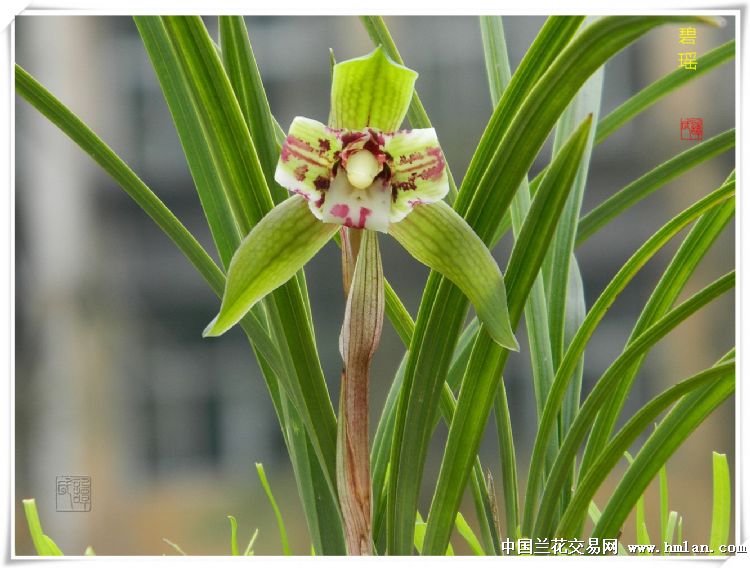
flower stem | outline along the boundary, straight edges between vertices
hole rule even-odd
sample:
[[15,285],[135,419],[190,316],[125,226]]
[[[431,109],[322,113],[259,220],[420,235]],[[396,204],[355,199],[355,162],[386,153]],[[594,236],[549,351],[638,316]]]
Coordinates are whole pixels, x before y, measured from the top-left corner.
[[372,542],[371,495],[368,406],[370,365],[381,336],[385,301],[383,273],[376,232],[347,229],[342,233],[342,255],[344,287],[347,292],[346,312],[340,338],[340,350],[344,364],[341,380],[340,407],[338,426],[337,459],[337,479],[347,550],[350,555],[371,555],[373,550]]

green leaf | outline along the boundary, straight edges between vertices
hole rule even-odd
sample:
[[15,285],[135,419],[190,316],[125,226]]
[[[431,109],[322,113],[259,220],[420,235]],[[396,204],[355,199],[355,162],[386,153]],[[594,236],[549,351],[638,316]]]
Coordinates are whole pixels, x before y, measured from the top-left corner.
[[[554,374],[549,333],[547,302],[544,292],[544,279],[540,273],[532,287],[525,311],[525,317],[527,324],[535,398],[540,416],[545,398]],[[512,80],[501,16],[482,16],[480,20],[486,66],[492,102],[495,107],[501,102],[501,97]],[[514,237],[518,236],[524,220],[528,213],[531,200],[527,178],[524,177],[510,207],[510,213]],[[522,86],[530,87],[532,78],[524,82],[517,80],[512,84],[517,91]],[[540,35],[530,50],[532,53],[544,35],[540,31]],[[518,77],[524,76],[522,70]],[[527,64],[522,63],[520,70]],[[503,104],[509,104],[506,99]]]
[[651,84],[611,112],[599,122],[596,131],[596,144],[600,143],[632,118],[645,110],[669,93],[688,82],[702,75],[733,58],[735,51],[735,41],[732,40],[697,58],[697,69],[687,73],[681,68],[675,70]]
[[159,82],[174,123],[212,235],[224,267],[228,266],[233,253],[241,241],[242,235],[229,205],[221,179],[218,172],[218,165],[214,162],[201,124],[198,110],[185,77],[180,68],[175,51],[160,17],[146,16],[136,16],[134,20]]
[[53,540],[44,533],[41,524],[36,506],[35,499],[23,499],[24,510],[32,541],[39,556],[62,556],[63,554]]
[[256,469],[260,480],[264,490],[274,512],[277,523],[284,555],[289,556],[293,554],[289,545],[287,534],[283,517],[274,497],[264,471],[263,465],[259,463],[256,463]]
[[[528,337],[537,416],[541,416],[544,403],[554,375],[553,362],[549,331],[547,300],[545,295],[543,274],[539,274],[530,291],[524,313]],[[518,494],[515,449],[512,438],[512,430],[504,383],[501,379],[494,407],[500,453],[507,531],[510,536],[515,536],[518,525]],[[484,48],[485,60],[493,106],[497,106],[503,93],[511,81],[511,74],[501,17],[497,16],[479,17]],[[527,177],[524,177],[510,207],[510,218],[514,236],[518,236],[529,210],[531,200]],[[557,445],[550,444],[546,467],[551,467]],[[543,30],[530,50],[531,53],[545,36]],[[522,77],[525,63],[521,64],[518,77]],[[531,75],[525,83],[530,87],[532,79]],[[515,82],[516,90],[524,83]],[[556,20],[549,19],[545,28]],[[559,36],[550,41],[561,41]]]
[[661,542],[665,542],[671,546],[674,542],[675,531],[678,525],[678,513],[675,511],[670,511],[668,515],[666,526],[665,535],[664,540]]
[[[173,54],[181,72],[171,75],[189,95],[194,110],[184,118],[200,122],[197,138],[204,138],[212,158],[213,176],[221,181],[208,187],[214,190],[210,197],[231,212],[231,219],[224,222],[235,224],[240,235],[244,235],[273,205],[253,142],[229,80],[218,57],[216,49],[201,20],[194,17],[171,17],[160,19],[147,19],[160,54]],[[275,372],[297,405],[330,489],[329,496],[334,494],[335,434],[335,418],[315,346],[309,304],[304,296],[304,278],[301,273],[296,280],[281,287],[267,303],[268,313],[274,320],[277,349],[283,352],[283,360],[292,360],[293,366]],[[219,272],[222,282],[218,285],[219,293],[224,289],[223,275]]]
[[224,285],[224,275],[204,249],[164,204],[122,160],[87,126],[20,66],[16,65],[15,70],[16,91],[33,106],[59,128],[109,174],[178,247],[206,280],[214,291],[220,293]]
[[[395,430],[391,464],[394,474],[391,478],[391,487],[388,492],[389,550],[407,553],[411,545],[412,515],[411,511],[416,510],[416,505],[429,435],[427,425],[433,422],[441,391],[441,386],[450,364],[451,359],[465,316],[467,304],[460,290],[433,273],[428,280],[420,307],[401,396]],[[560,27],[551,25],[547,37],[559,36]],[[489,140],[484,144],[494,146],[499,140]],[[571,19],[559,18],[552,21],[567,22]],[[465,191],[473,191],[464,182]],[[411,392],[420,393],[412,398]],[[402,466],[405,473],[399,473]]]
[[476,536],[460,512],[456,516],[455,526],[457,530],[467,543],[476,556],[485,556],[486,554]]
[[338,63],[334,66],[331,95],[331,116],[329,122],[333,128],[344,128],[350,130],[360,130],[371,127],[384,131],[395,131],[401,126],[409,106],[417,77],[416,72],[391,60],[380,46],[366,56]]
[[417,518],[415,522],[414,537],[414,545],[420,555],[422,553],[424,537],[426,530],[426,523],[422,520],[421,515],[417,514]]
[[556,416],[560,409],[570,379],[589,340],[597,326],[619,294],[638,272],[643,265],[650,259],[672,238],[689,224],[704,213],[734,196],[734,181],[722,186],[675,217],[642,245],[621,268],[593,305],[571,343],[557,371],[554,382],[547,399],[532,453],[529,478],[526,494],[523,529],[523,534],[530,534],[535,520],[535,506],[538,492],[542,484],[541,465],[556,422]]
[[231,537],[230,535],[231,554],[234,556],[239,556],[239,552],[237,538],[237,522],[235,516],[228,515],[227,518],[229,519],[230,523]]
[[[681,19],[679,17],[605,17],[585,30],[556,56],[553,63],[541,70],[542,76],[514,113],[505,119],[510,123],[501,140],[488,138],[483,143],[491,158],[486,169],[476,172],[473,186],[467,175],[455,204],[457,212],[464,217],[486,244],[491,244],[498,236],[497,227],[516,190],[548,136],[555,122],[586,79],[615,53],[654,27]],[[391,487],[389,491],[389,551],[406,554],[412,545],[413,516],[416,506],[429,439],[425,435],[425,424],[431,423],[438,404],[440,389],[468,307],[458,291],[433,274],[429,277],[417,319],[410,360],[407,368],[395,434],[398,442],[393,445]],[[490,384],[495,385],[503,370],[496,369]],[[685,17],[690,21],[715,22],[711,19]],[[430,356],[424,356],[426,342],[430,345]],[[428,523],[428,545],[432,524]],[[501,362],[493,354],[492,363]]]
[[[430,511],[425,546],[430,553],[439,553],[449,538],[455,516],[496,392],[508,351],[496,345],[483,329],[476,340],[468,367],[463,379],[456,412],[450,429],[437,486]],[[589,132],[591,121],[585,120],[568,143],[558,154],[536,196],[511,254],[506,276],[510,320],[513,327],[518,323],[530,289],[535,279],[552,236],[560,213],[573,181]]]
[[[497,169],[487,176],[489,171],[499,167],[501,142],[505,151],[517,134],[507,139],[507,134],[515,123],[514,118],[521,108],[525,108],[533,99],[529,96],[553,62],[558,61],[562,51],[571,40],[583,21],[584,17],[552,17],[548,18],[510,80],[487,125],[471,161],[461,186],[460,197],[455,206],[460,213],[464,212],[475,195],[494,194],[502,184],[500,179],[492,177],[497,174]],[[529,167],[521,167],[512,190],[501,191],[496,197],[501,204],[488,206],[492,208],[485,215],[493,214],[492,226],[497,225],[498,215],[503,213],[521,179],[526,175]],[[582,80],[564,101],[566,94],[559,93],[560,108],[551,110],[555,117],[547,125],[541,126],[548,134],[557,118],[583,82]],[[535,151],[517,155],[532,162]],[[500,237],[494,230],[488,244],[494,244]],[[540,98],[553,98],[551,92],[543,94]],[[527,135],[536,134],[536,129],[527,131]],[[487,242],[483,229],[479,235]]]
[[[661,538],[659,542],[662,543],[667,542],[668,525],[670,520],[669,503],[668,480],[666,467],[666,463],[659,471],[659,486],[660,508],[660,520]],[[665,554],[664,549],[661,554]]]
[[414,330],[414,321],[397,294],[387,280],[384,281],[385,286],[386,314],[403,343],[408,348],[412,338]]
[[[589,134],[576,177],[558,223],[554,239],[547,254],[543,271],[548,313],[548,329],[553,369],[557,369],[565,351],[585,316],[585,302],[578,264],[574,254],[576,232],[587,179],[594,138],[592,129]],[[552,150],[554,156],[584,118],[590,115],[594,125],[598,121],[604,76],[604,67],[600,67],[584,84],[558,120]],[[558,421],[559,439],[563,438],[573,419],[579,405],[583,371],[583,360],[581,360],[571,381]],[[558,496],[560,507],[564,507],[570,498],[575,476],[575,464],[571,464],[567,483],[563,485]],[[558,444],[554,439],[547,449],[552,453]],[[591,23],[592,19],[587,19],[583,29]],[[545,459],[545,465],[549,471],[549,459]],[[543,394],[545,399],[551,384]]]
[[231,262],[227,276],[227,283],[220,312],[204,331],[204,336],[219,336],[238,322],[252,307],[259,300],[286,282],[328,242],[338,230],[339,226],[320,222],[312,214],[302,196],[292,196],[274,209],[258,223],[242,242]]
[[187,556],[188,554],[177,544],[171,541],[166,538],[162,538],[162,541],[166,543],[168,545],[179,554],[183,556]]
[[559,451],[554,466],[545,480],[543,493],[533,533],[535,537],[549,536],[552,532],[559,493],[565,481],[566,475],[574,460],[578,449],[595,418],[597,413],[607,400],[609,394],[624,377],[623,370],[648,351],[663,337],[695,312],[734,287],[735,278],[733,272],[720,278],[672,310],[653,324],[629,344],[599,379],[577,414]]
[[500,269],[489,251],[465,221],[442,201],[427,205],[417,205],[409,216],[397,223],[391,225],[389,232],[415,258],[446,277],[464,292],[476,309],[478,317],[495,341],[508,349],[517,350],[518,345],[511,328],[507,310],[505,287]]
[[[666,312],[674,303],[701,261],[734,215],[734,200],[730,200],[707,212],[697,221],[683,241],[658,283],[637,321],[631,334],[631,338],[638,335]],[[604,406],[594,425],[584,452],[580,470],[584,473],[593,459],[606,442],[622,409],[636,375],[644,361],[643,356],[625,372],[622,380],[611,394],[609,403]],[[727,182],[731,182],[734,176],[729,176]]]
[[219,29],[222,60],[255,146],[264,175],[275,203],[279,203],[288,197],[288,193],[272,181],[279,155],[279,147],[277,143],[274,119],[272,115],[260,74],[250,42],[243,16],[219,16]]
[[254,545],[257,539],[259,532],[257,528],[251,537],[245,550],[242,556],[255,556],[254,549]]
[[180,67],[185,76],[199,116],[207,142],[212,154],[224,158],[217,160],[218,170],[241,234],[245,235],[274,206],[261,167],[257,153],[239,105],[212,41],[201,19],[194,16],[165,16],[162,20],[174,47]]
[[501,378],[494,404],[495,408],[495,416],[499,447],[500,465],[501,469],[507,537],[513,540],[520,538],[519,530],[519,495],[517,475],[517,462],[510,415],[504,379]]
[[719,547],[728,544],[732,505],[731,498],[730,473],[726,454],[712,452],[713,474],[713,499],[711,528],[709,542],[711,550],[717,555],[726,555],[719,551]]
[[613,493],[592,533],[593,538],[615,538],[631,510],[638,495],[642,494],[659,469],[691,433],[721,404],[734,392],[734,375],[729,375],[686,396],[672,409],[642,446],[633,463],[627,470]]
[[613,219],[663,186],[698,165],[718,155],[731,149],[735,146],[735,130],[731,129],[710,139],[704,141],[673,157],[626,186],[584,216],[579,223],[576,241],[577,246],[583,243]]
[[279,420],[282,426],[290,458],[295,474],[295,479],[305,514],[312,544],[316,550],[325,555],[346,555],[341,515],[337,495],[334,488],[332,488],[323,464],[317,456],[315,448],[305,426],[305,422],[287,396],[282,396],[280,406],[281,416]]
[[[647,528],[645,516],[645,494],[641,493],[637,500],[636,507],[636,516],[635,520],[636,528],[636,544],[649,546],[651,543]],[[628,452],[625,452],[625,456],[629,463],[632,464],[634,460]],[[651,553],[646,551],[647,552],[640,552],[639,555],[651,555]]]
[[[638,436],[647,430],[661,413],[689,393],[701,389],[725,377],[730,377],[734,372],[734,361],[720,363],[672,386],[641,407],[626,423],[599,454],[595,462],[585,475],[581,476],[572,498],[554,533],[568,538],[577,537],[589,506],[594,495],[629,447],[637,440]],[[593,523],[599,522],[597,517]]]

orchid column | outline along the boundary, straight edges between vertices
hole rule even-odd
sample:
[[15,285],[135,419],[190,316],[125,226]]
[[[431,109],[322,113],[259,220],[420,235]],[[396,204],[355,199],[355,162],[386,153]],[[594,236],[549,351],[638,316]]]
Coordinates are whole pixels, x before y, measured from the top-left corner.
[[294,195],[274,209],[254,227],[241,244],[231,261],[220,312],[203,334],[218,336],[237,323],[255,303],[289,279],[341,229],[346,307],[339,348],[343,359],[337,459],[337,484],[348,552],[355,555],[372,553],[368,424],[368,389],[370,361],[380,339],[384,308],[383,274],[376,232],[388,233],[399,241],[411,255],[452,281],[468,297],[489,334],[499,344],[510,349],[518,349],[508,316],[505,286],[499,268],[481,240],[458,214],[442,201],[448,190],[445,160],[434,129],[399,130],[411,100],[417,73],[390,60],[379,47],[367,56],[340,63],[334,66],[329,126],[305,117],[294,118],[283,146],[275,178]]

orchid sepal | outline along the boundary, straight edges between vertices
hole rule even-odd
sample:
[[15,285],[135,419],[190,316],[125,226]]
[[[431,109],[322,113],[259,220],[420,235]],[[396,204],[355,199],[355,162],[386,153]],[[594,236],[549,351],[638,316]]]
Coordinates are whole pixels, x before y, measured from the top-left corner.
[[351,130],[362,130],[366,128],[372,128],[382,131],[394,131],[399,128],[403,121],[411,101],[418,73],[391,60],[380,46],[365,56],[334,64],[332,79],[330,125],[335,128],[341,128]]
[[506,290],[501,272],[489,250],[465,220],[443,201],[427,205],[417,205],[408,217],[398,223],[393,224],[389,232],[413,257],[445,277],[458,287],[467,297],[475,308],[478,318],[494,341],[505,348],[516,351],[519,347],[513,331],[508,312]]
[[219,313],[203,332],[204,337],[220,336],[235,325],[262,298],[285,283],[313,257],[333,236],[339,229],[338,225],[323,223],[311,214],[302,196],[292,196],[269,212],[245,237],[232,258],[227,274],[227,281]]

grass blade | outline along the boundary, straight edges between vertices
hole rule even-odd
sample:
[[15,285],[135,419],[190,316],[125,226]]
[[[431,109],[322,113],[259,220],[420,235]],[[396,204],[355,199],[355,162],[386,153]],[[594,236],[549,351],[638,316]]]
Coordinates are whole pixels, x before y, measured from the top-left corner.
[[513,540],[518,539],[520,526],[519,519],[519,495],[517,475],[517,463],[510,414],[504,380],[501,378],[494,404],[496,425],[499,444],[505,514],[506,526],[506,533],[509,539]]
[[[659,469],[659,486],[660,508],[660,523],[661,535],[660,544],[667,542],[668,525],[670,517],[669,508],[669,497],[666,464]],[[664,550],[662,550],[662,554],[665,554]]]
[[713,499],[711,529],[709,541],[710,547],[716,555],[725,555],[718,549],[723,545],[727,545],[729,541],[729,533],[731,518],[731,504],[730,473],[726,455],[714,451],[712,455],[713,473]]
[[[494,237],[500,219],[557,119],[586,79],[615,53],[655,26],[680,20],[669,17],[615,17],[603,19],[591,25],[567,46],[547,69],[513,116],[502,140],[485,139],[480,145],[490,150],[491,159],[478,184],[474,186],[465,178],[455,204],[457,210],[488,245]],[[421,354],[418,360],[409,359],[395,434],[398,440],[394,447],[391,482],[395,486],[389,491],[390,549],[392,553],[408,553],[412,545],[413,516],[419,491],[427,445],[424,425],[432,422],[448,363],[446,354],[452,353],[466,309],[466,302],[456,290],[432,275],[428,281],[419,315],[411,352]],[[421,345],[427,338],[436,354],[423,358]],[[420,392],[419,400],[410,396],[412,392]],[[401,475],[400,461],[408,472]],[[428,522],[428,545],[432,524]],[[714,22],[706,18],[691,21]],[[399,505],[398,516],[395,507],[396,501]]]
[[283,517],[274,497],[269,484],[262,464],[256,462],[256,469],[263,488],[270,503],[275,515],[277,523],[283,551],[286,556],[293,555],[289,544],[287,534]]
[[459,512],[456,517],[455,525],[457,530],[467,543],[476,556],[485,556],[486,554],[473,531],[466,521],[462,514]]
[[201,126],[197,108],[194,103],[188,86],[177,61],[177,56],[160,17],[135,17],[134,20],[159,82],[178,134],[198,194],[223,266],[228,267],[230,260],[242,237],[232,212],[224,195],[224,188],[209,151],[209,147]]
[[[238,103],[210,36],[200,18],[168,16],[162,19],[177,54],[179,63],[190,87],[212,154],[224,158],[216,161],[229,202],[242,234],[246,234],[274,205],[251,137]],[[301,392],[304,402],[298,409],[303,418],[319,458],[325,467],[331,487],[335,487],[336,420],[316,349],[311,324],[307,317],[308,310],[297,283],[295,279],[281,287],[272,295],[286,342],[285,353],[290,355],[297,377],[289,386]]]
[[23,506],[30,534],[35,548],[39,556],[62,556],[63,554],[51,538],[44,534],[41,524],[36,506],[35,499],[23,499]]
[[721,404],[734,392],[734,376],[732,375],[691,393],[685,397],[671,410],[644,444],[613,493],[592,533],[592,537],[601,538],[615,538],[622,524],[631,510],[638,495],[642,494],[660,468],[689,435]]
[[[676,384],[655,397],[635,413],[600,453],[594,465],[580,479],[572,499],[554,532],[569,539],[578,536],[588,508],[592,502],[593,496],[627,450],[637,439],[640,434],[648,429],[662,412],[693,391],[700,390],[713,383],[733,375],[734,371],[734,362],[730,361],[718,364]],[[598,522],[598,518],[593,521]]]
[[[486,332],[482,329],[475,343],[466,373],[463,378],[456,411],[450,430],[438,481],[429,515],[425,549],[434,555],[445,549],[462,494],[492,405],[508,351],[496,346]],[[553,234],[559,214],[575,176],[591,124],[590,118],[582,124],[554,161],[534,201],[512,253],[506,274],[511,321],[514,327],[518,324],[528,294]]]
[[230,523],[231,537],[230,535],[231,554],[234,556],[240,556],[237,539],[237,522],[234,516],[230,515],[226,517],[229,519]]
[[219,16],[219,30],[222,60],[257,152],[263,172],[274,202],[278,204],[288,197],[288,192],[273,181],[274,173],[278,161],[280,150],[277,142],[275,121],[272,115],[260,74],[250,42],[243,16]]
[[258,155],[228,77],[223,68],[214,45],[201,19],[193,16],[168,16],[162,18],[167,33],[175,49],[177,60],[189,86],[211,154],[225,158],[216,160],[219,173],[240,231],[243,236],[274,206],[259,161]]
[[700,143],[666,161],[628,185],[616,193],[583,217],[579,223],[576,241],[576,246],[583,243],[613,219],[663,186],[698,165],[718,155],[731,149],[735,146],[735,130],[731,129],[727,131]]
[[[420,307],[408,364],[398,410],[391,464],[393,471],[389,493],[389,548],[392,553],[408,553],[411,545],[412,515],[411,510],[415,510],[429,437],[426,425],[433,422],[442,386],[466,313],[467,303],[457,288],[433,273],[428,280]],[[505,110],[521,103],[518,98],[513,104],[501,105]],[[485,148],[499,141],[485,138]],[[420,392],[418,401],[409,395],[413,392]],[[474,187],[467,187],[466,191],[473,193]],[[399,505],[398,519],[395,505],[396,501]],[[502,215],[503,209],[499,206],[497,214]],[[429,342],[429,348],[422,348]],[[403,464],[404,474],[400,473]],[[522,180],[523,174],[516,181]],[[497,108],[493,116],[498,114]]]
[[722,186],[675,217],[642,245],[621,268],[595,302],[570,345],[556,374],[554,382],[549,394],[532,452],[529,479],[526,494],[523,525],[523,534],[530,534],[535,520],[535,507],[537,495],[542,483],[541,472],[541,465],[556,422],[556,416],[559,411],[568,385],[587,343],[597,326],[619,294],[638,272],[642,266],[660,250],[662,246],[693,221],[707,211],[733,197],[734,193],[734,181]]
[[[548,324],[553,368],[557,370],[565,350],[580,326],[585,316],[585,302],[578,264],[574,254],[575,240],[583,197],[586,185],[594,138],[592,129],[589,136],[573,186],[558,224],[554,239],[548,252],[543,271],[547,302]],[[598,122],[604,74],[603,66],[587,80],[557,122],[553,146],[553,157],[574,131],[577,124],[587,116],[591,116],[594,124]],[[558,434],[560,441],[572,422],[579,404],[583,370],[583,357],[575,372],[558,419]],[[562,489],[559,495],[560,506],[564,507],[569,500],[575,476],[575,466],[571,464],[569,475],[570,480]],[[557,445],[554,440],[548,448],[552,452]]]
[[596,131],[596,144],[602,142],[623,125],[658,101],[663,97],[686,83],[702,75],[733,58],[735,54],[735,41],[732,40],[699,57],[697,68],[689,73],[684,73],[682,68],[673,71],[642,90],[614,110],[599,122]]
[[22,97],[60,129],[112,177],[177,246],[205,279],[214,291],[222,292],[224,284],[224,275],[205,250],[164,204],[128,166],[91,130],[76,116],[21,67],[16,64],[15,71],[16,90]]
[[[674,303],[701,261],[733,216],[735,206],[732,199],[704,214],[686,236],[658,283],[637,321],[631,334],[631,338],[639,334],[665,313]],[[623,380],[610,395],[610,403],[605,405],[596,421],[586,447],[580,469],[584,472],[608,438],[621,411],[633,381],[644,360],[642,357],[625,372]],[[726,179],[728,183],[734,179],[733,174]]]
[[672,310],[656,322],[629,344],[598,380],[576,417],[562,445],[552,470],[545,480],[544,489],[533,532],[534,536],[540,537],[549,536],[554,526],[557,507],[557,500],[577,451],[599,410],[606,401],[609,394],[623,377],[623,372],[632,362],[648,351],[661,339],[695,312],[734,287],[734,273],[732,272],[717,280]]

